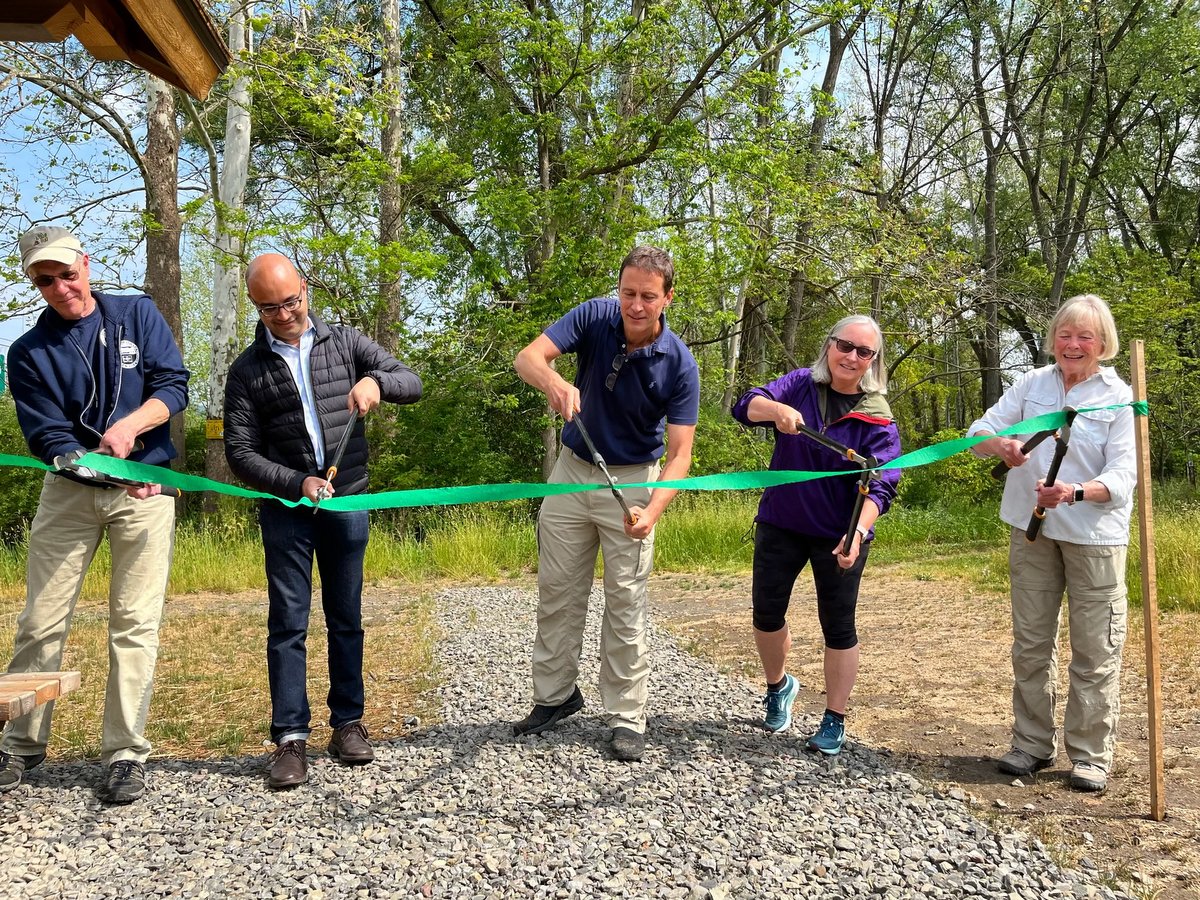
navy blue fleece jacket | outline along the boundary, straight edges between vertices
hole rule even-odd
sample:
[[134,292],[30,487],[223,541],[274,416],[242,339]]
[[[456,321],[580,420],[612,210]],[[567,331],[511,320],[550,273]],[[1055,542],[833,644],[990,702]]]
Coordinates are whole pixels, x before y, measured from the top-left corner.
[[[85,347],[79,338],[83,330],[47,306],[32,329],[14,342],[8,354],[9,377],[20,426],[32,453],[45,462],[81,447],[95,450],[105,429],[154,398],[164,403],[173,416],[186,407],[188,373],[171,332],[150,296],[114,296],[92,291],[101,320],[99,329],[90,329],[91,339]],[[167,422],[139,435],[143,446],[128,458],[149,464],[163,464],[175,456]],[[105,377],[98,378],[93,365],[98,353]]]

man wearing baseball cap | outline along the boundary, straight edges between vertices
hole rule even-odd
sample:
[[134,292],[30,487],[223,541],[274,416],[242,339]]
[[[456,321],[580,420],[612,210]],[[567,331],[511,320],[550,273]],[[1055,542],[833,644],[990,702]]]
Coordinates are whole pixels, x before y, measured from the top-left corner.
[[[10,383],[20,426],[32,454],[49,464],[83,448],[151,464],[166,464],[176,453],[169,436],[169,417],[186,408],[188,374],[169,327],[148,295],[115,296],[90,290],[89,259],[77,238],[63,227],[35,226],[19,239],[22,268],[48,305],[31,330],[12,343],[8,357]],[[173,543],[174,504],[155,484],[121,488],[80,470],[60,469],[46,474],[29,537],[26,604],[18,619],[10,673],[59,671],[72,614],[93,555],[107,532],[113,564],[109,600],[109,667],[102,732],[101,762],[108,769],[100,797],[110,803],[129,803],[145,793],[144,763],[152,748],[144,736],[158,647],[158,634]],[[16,789],[28,771],[45,760],[54,703],[50,703],[11,722],[0,741],[0,792]]]

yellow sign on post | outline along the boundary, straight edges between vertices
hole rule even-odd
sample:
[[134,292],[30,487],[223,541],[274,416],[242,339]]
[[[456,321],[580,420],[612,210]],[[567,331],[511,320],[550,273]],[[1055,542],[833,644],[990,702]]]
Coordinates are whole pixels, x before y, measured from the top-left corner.
[[211,418],[206,420],[206,438],[209,440],[223,440],[224,434],[223,423],[223,419],[218,419]]

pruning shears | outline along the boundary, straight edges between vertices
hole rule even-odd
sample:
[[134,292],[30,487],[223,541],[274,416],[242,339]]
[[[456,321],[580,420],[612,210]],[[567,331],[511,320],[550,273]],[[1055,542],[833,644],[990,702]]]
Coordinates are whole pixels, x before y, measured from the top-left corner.
[[[1034,434],[1020,447],[1022,453],[1027,456],[1035,448],[1047,438],[1056,435],[1055,429],[1048,429]],[[994,479],[999,480],[1003,480],[1010,468],[1009,464],[1003,460],[999,460],[993,468],[991,474]]]
[[[1056,445],[1053,457],[1045,479],[1043,483],[1045,487],[1050,487],[1055,483],[1061,464],[1068,448],[1072,423],[1077,414],[1077,410],[1071,407],[1064,407],[1065,421],[1055,434]],[[1031,516],[1026,532],[1026,538],[1029,543],[1035,541],[1046,514],[1045,508],[1036,505]]]
[[580,417],[577,413],[572,419],[591,454],[594,465],[599,468],[607,481],[611,491],[619,503],[624,513],[625,520],[631,525],[638,523],[638,517],[632,512],[616,482],[609,472],[605,462],[592,440]]
[[[106,484],[123,487],[145,487],[148,483],[106,474],[95,469],[79,465],[79,460],[88,453],[93,452],[110,455],[112,454],[102,449],[90,450],[81,447],[68,453],[57,456],[52,460],[56,472],[69,473],[98,484]],[[160,494],[171,497],[180,497],[179,489],[171,486],[160,486]],[[141,449],[141,443],[138,442],[133,449]]]
[[331,462],[326,471],[324,484],[316,491],[316,500],[313,509],[315,515],[322,501],[332,496],[332,482],[338,471],[341,461],[359,417],[355,417],[346,427],[334,451]]
[[855,500],[845,538],[839,552],[841,556],[849,556],[852,546],[853,538],[860,520],[864,502],[869,493],[869,482],[879,464],[874,456],[863,456],[853,449],[830,438],[825,434],[810,427],[798,419],[795,424],[797,431],[817,443],[860,467],[861,471],[858,481]]

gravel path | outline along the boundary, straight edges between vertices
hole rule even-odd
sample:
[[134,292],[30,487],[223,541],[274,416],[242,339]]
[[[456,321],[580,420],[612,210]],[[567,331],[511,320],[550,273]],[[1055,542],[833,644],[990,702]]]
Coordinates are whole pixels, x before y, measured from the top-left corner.
[[752,687],[720,675],[656,630],[648,750],[641,764],[610,760],[596,698],[596,615],[590,617],[581,687],[589,700],[583,711],[546,736],[513,739],[509,725],[529,704],[528,664],[535,597],[513,588],[470,588],[441,593],[444,725],[420,730],[406,739],[379,745],[376,765],[351,770],[314,755],[309,785],[279,795],[264,788],[264,757],[211,761],[154,761],[149,768],[152,789],[146,801],[123,808],[102,807],[95,797],[99,767],[79,764],[46,765],[32,773],[26,786],[0,800],[0,829],[9,881],[0,896],[26,898],[272,897],[691,898],[975,897],[1008,900],[1129,896],[1101,885],[1093,874],[1060,870],[1037,840],[991,831],[956,800],[941,796],[853,742],[833,761],[802,750],[802,739],[817,717],[801,713],[787,735],[768,735],[757,726],[761,707]]

